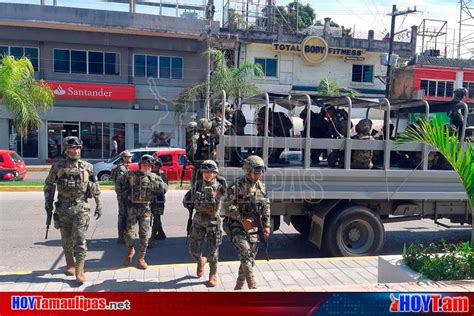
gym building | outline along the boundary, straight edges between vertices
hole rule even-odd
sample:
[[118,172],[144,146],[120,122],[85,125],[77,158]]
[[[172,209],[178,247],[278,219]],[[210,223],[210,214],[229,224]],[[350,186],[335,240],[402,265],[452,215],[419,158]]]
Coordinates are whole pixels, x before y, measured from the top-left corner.
[[[208,49],[203,36],[206,30],[219,31],[219,23],[203,19],[190,18],[183,13],[179,16],[176,6],[176,16],[153,15],[140,13],[100,10],[42,5],[0,3],[0,54],[7,54],[17,57],[28,56],[34,66],[36,79],[43,79],[55,94],[54,108],[41,115],[43,123],[38,129],[31,130],[22,139],[12,126],[11,115],[0,102],[0,148],[9,148],[17,151],[30,164],[51,163],[60,158],[62,139],[67,136],[79,136],[84,144],[82,157],[90,161],[107,159],[125,149],[151,145],[152,134],[163,132],[168,137],[170,146],[181,147],[185,145],[185,129],[177,123],[173,101],[183,89],[197,82],[206,80],[207,58],[203,53]],[[184,113],[183,125],[187,124],[193,116],[199,115],[202,109],[196,108]]]

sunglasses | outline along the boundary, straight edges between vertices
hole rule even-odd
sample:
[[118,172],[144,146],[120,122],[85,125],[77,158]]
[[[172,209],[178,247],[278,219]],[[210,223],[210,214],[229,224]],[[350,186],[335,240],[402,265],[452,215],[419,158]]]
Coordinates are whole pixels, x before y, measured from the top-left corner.
[[202,170],[209,171],[213,171],[215,170],[215,166],[211,164],[202,164],[201,167]]
[[254,167],[253,170],[254,173],[264,173],[266,169],[266,167],[262,166],[256,166],[258,167]]

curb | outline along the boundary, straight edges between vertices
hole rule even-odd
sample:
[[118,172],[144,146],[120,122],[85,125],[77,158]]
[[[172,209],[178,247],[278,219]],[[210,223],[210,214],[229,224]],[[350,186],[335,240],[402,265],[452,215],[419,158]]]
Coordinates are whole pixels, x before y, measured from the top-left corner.
[[49,171],[51,167],[52,166],[26,166],[27,173],[28,172],[34,172]]
[[[0,192],[43,192],[43,186],[0,186]],[[101,191],[114,191],[114,186],[110,185],[103,185],[105,186],[100,186]],[[178,187],[169,187],[168,190],[189,190],[191,186],[183,186],[181,189],[178,185]]]

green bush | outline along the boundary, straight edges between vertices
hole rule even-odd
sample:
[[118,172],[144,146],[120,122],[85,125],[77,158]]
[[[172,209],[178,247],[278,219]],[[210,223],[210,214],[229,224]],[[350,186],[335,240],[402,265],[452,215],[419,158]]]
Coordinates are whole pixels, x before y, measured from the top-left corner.
[[421,244],[418,245],[412,244],[408,247],[404,246],[403,253],[403,262],[423,276],[434,281],[447,280],[455,280],[474,279],[474,250],[470,248],[469,243],[451,244],[441,241],[439,245],[432,243],[426,246]]

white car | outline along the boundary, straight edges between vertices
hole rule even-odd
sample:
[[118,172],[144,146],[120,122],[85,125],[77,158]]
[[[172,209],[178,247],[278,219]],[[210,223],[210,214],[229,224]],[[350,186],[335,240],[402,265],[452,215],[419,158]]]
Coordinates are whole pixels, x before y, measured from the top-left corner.
[[289,165],[302,165],[303,161],[302,158],[302,152],[300,151],[283,151],[280,155],[280,160],[285,160],[283,161],[289,162]]
[[[94,173],[96,177],[97,177],[99,181],[110,181],[111,173],[113,166],[117,164],[120,160],[120,156],[119,154],[106,161],[100,162],[94,164]],[[138,148],[129,150],[133,156],[132,157],[132,163],[138,163],[142,155],[148,154],[152,156],[158,151],[163,150],[169,150],[171,147],[145,147],[143,148]]]

